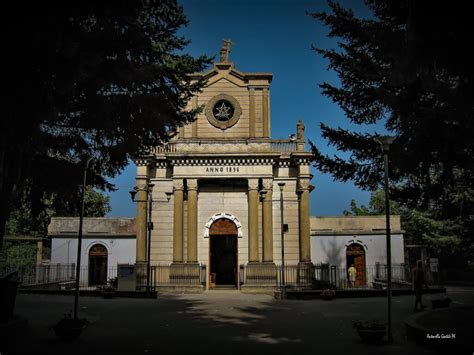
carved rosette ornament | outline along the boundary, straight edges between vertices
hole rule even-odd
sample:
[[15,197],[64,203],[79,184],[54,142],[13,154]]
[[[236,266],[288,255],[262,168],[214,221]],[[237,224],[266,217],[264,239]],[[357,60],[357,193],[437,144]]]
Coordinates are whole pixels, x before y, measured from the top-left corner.
[[208,120],[211,124],[217,128],[224,130],[229,128],[235,125],[238,121],[242,113],[242,110],[237,100],[233,97],[229,95],[225,94],[221,94],[212,98],[206,105],[205,114]]

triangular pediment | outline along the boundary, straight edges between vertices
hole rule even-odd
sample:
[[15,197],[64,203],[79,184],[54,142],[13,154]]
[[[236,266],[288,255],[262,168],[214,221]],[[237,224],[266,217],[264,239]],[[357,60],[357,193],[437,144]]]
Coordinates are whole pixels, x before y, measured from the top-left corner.
[[218,81],[225,80],[237,86],[242,87],[248,84],[245,80],[245,76],[244,76],[239,72],[234,69],[222,71],[217,69],[215,69],[211,75],[206,75],[205,77],[207,80],[207,86],[210,86],[218,82]]
[[263,81],[269,83],[272,79],[272,73],[245,73],[240,71],[236,69],[232,63],[215,63],[213,67],[209,71],[201,73],[195,73],[191,74],[191,77],[197,79],[202,79],[207,80],[207,87],[217,82],[223,78],[237,86],[242,87],[251,84],[251,82],[256,80],[260,82]]

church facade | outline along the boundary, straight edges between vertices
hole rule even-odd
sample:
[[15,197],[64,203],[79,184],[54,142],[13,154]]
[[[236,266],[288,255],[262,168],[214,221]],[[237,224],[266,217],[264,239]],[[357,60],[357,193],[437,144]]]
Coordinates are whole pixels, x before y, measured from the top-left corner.
[[[150,264],[171,264],[170,278],[178,280],[183,272],[198,275],[199,265],[206,265],[206,287],[225,285],[238,287],[244,277],[241,265],[245,265],[245,279],[247,283],[263,269],[270,271],[282,262],[282,234],[284,238],[284,262],[297,265],[302,269],[311,264],[310,227],[310,200],[311,184],[310,163],[311,153],[305,150],[304,124],[300,121],[295,128],[297,133],[287,140],[275,140],[271,138],[270,89],[273,74],[262,72],[241,72],[229,61],[230,43],[225,41],[219,61],[208,72],[191,74],[193,79],[206,79],[206,87],[189,102],[188,108],[204,107],[194,122],[180,128],[168,143],[154,148],[147,155],[137,159],[136,192],[137,209],[136,264],[146,264],[150,254]],[[264,282],[274,283],[271,277]]]
[[[362,216],[310,217],[310,194],[312,190],[310,168],[311,152],[305,150],[304,123],[295,121],[295,133],[286,140],[271,139],[270,94],[272,73],[239,71],[229,59],[230,43],[225,41],[219,61],[207,72],[191,74],[194,80],[204,79],[207,84],[188,104],[188,109],[203,108],[196,120],[173,133],[169,142],[153,148],[145,155],[135,160],[137,166],[136,187],[131,192],[137,204],[137,218],[85,218],[84,223],[84,241],[81,253],[82,265],[87,266],[88,272],[83,282],[89,286],[100,285],[117,276],[119,288],[121,278],[128,278],[131,269],[135,275],[136,288],[141,290],[150,285],[161,290],[193,292],[222,287],[252,292],[270,291],[281,285],[299,288],[312,288],[314,281],[327,281],[340,288],[348,287],[348,268],[353,264],[357,272],[356,287],[372,287],[383,279],[386,261],[385,216]],[[52,218],[48,234],[52,241],[51,264],[56,265],[72,265],[75,261],[70,257],[77,254],[77,218]],[[400,281],[405,281],[404,244],[399,216],[391,216],[392,275]],[[284,260],[285,272],[280,272]]]

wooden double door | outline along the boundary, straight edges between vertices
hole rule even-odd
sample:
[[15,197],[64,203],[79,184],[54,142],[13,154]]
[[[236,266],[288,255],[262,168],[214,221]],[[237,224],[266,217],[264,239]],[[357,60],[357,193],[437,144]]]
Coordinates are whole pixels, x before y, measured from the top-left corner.
[[210,236],[209,247],[209,258],[210,264],[209,272],[210,288],[222,286],[228,287],[230,286],[237,287],[238,277],[237,230],[236,226],[231,220],[223,218],[214,222],[210,229],[209,238]]
[[347,270],[352,264],[356,269],[356,275],[355,286],[360,287],[365,286],[366,280],[366,271],[365,256],[365,252],[363,246],[359,244],[354,243],[347,246],[346,253],[346,260]]

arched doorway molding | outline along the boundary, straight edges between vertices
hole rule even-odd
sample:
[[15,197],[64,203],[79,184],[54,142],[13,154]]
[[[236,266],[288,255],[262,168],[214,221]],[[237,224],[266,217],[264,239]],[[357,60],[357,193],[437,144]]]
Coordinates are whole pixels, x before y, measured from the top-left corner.
[[209,238],[209,235],[210,229],[212,225],[216,220],[221,219],[223,218],[228,219],[234,223],[237,229],[237,237],[242,239],[243,235],[242,230],[242,226],[239,219],[235,216],[231,214],[223,212],[214,215],[209,218],[207,222],[203,231],[204,237],[205,238]]

